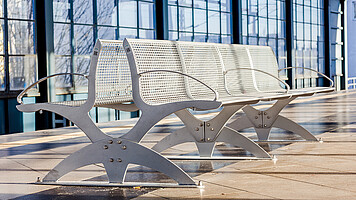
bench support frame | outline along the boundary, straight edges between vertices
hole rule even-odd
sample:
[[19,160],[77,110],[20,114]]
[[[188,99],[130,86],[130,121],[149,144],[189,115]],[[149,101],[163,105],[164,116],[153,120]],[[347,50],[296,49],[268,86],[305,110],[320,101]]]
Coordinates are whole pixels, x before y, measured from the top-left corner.
[[290,97],[292,98],[278,100],[274,105],[266,110],[262,111],[256,109],[251,106],[247,106],[242,109],[246,115],[236,119],[226,126],[238,131],[248,128],[254,128],[256,132],[259,141],[269,141],[270,132],[272,127],[280,128],[294,133],[300,136],[304,139],[308,141],[318,141],[318,139],[307,130],[295,122],[291,120],[280,115],[281,110],[297,97]]
[[[181,119],[185,126],[185,127],[178,130],[167,136],[155,145],[152,149],[158,152],[161,152],[176,145],[188,142],[195,142],[201,158],[211,159],[215,159],[212,155],[216,142],[223,142],[238,146],[243,148],[259,158],[263,158],[270,159],[271,157],[266,151],[253,141],[242,135],[238,132],[230,128],[225,126],[226,122],[238,111],[245,105],[231,105],[229,106],[225,106],[221,112],[213,118],[207,121],[200,120],[192,114],[186,109],[175,112],[176,115]],[[193,159],[191,156],[186,159]]]

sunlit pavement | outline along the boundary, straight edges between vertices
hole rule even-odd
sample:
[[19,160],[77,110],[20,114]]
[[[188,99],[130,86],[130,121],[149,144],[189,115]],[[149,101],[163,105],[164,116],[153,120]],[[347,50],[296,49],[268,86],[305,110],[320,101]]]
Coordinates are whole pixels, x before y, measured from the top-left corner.
[[[293,140],[298,142],[282,142],[260,143],[263,148],[277,157],[277,160],[258,160],[174,161],[196,180],[202,181],[205,188],[163,188],[159,189],[149,188],[86,187],[35,185],[37,178],[43,178],[48,171],[70,154],[90,143],[83,133],[75,127],[64,128],[0,136],[0,199],[128,199],[132,198],[145,199],[243,199],[356,199],[356,92],[342,92],[297,99],[282,111],[282,115],[294,120],[310,131],[318,138],[322,138],[324,142],[301,142],[297,135],[273,128],[270,140]],[[151,147],[169,133],[182,127],[182,123],[175,117],[171,116],[164,120],[152,130],[144,139],[142,143],[146,146]],[[84,167],[70,173],[61,179],[65,181],[92,180],[107,181],[105,171],[101,164]],[[125,181],[173,182],[169,177],[141,166],[131,166]],[[105,133],[117,136],[124,134],[135,124],[136,119],[132,119],[98,124]],[[163,155],[196,155],[197,151],[195,145],[191,143],[186,143],[164,151]],[[223,144],[218,144],[214,154],[228,156],[252,156],[247,152],[239,148]],[[252,139],[257,139],[253,129],[247,129],[242,132]],[[209,118],[216,113],[202,113],[200,118]],[[258,104],[258,108],[265,108],[269,106]],[[237,117],[242,114],[238,112]]]

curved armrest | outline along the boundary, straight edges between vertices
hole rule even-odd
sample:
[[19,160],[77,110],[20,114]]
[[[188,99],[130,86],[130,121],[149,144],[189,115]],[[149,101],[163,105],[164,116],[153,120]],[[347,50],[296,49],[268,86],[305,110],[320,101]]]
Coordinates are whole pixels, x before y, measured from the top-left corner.
[[196,78],[187,74],[182,73],[180,72],[169,70],[149,70],[151,71],[147,71],[139,73],[138,74],[140,77],[143,74],[157,72],[163,72],[174,73],[185,76],[194,80],[195,80],[203,85],[209,89],[214,93],[215,97],[213,101],[216,101],[218,98],[218,92],[216,91],[212,88],[203,82]]
[[29,86],[20,93],[17,97],[17,102],[21,104],[23,104],[22,99],[22,98],[28,90],[35,86],[36,85],[48,79],[56,76],[65,75],[76,75],[81,76],[87,78],[88,78],[88,75],[81,74],[77,73],[57,73],[59,74],[54,74],[43,78],[37,81]]
[[267,72],[257,69],[247,68],[243,68],[243,67],[241,68],[237,68],[231,69],[224,71],[224,77],[229,71],[233,71],[243,69],[243,70],[245,69],[246,70],[257,71],[268,75],[272,77],[280,82],[284,85],[285,85],[287,89],[286,88],[286,93],[288,93],[290,89],[290,86],[281,79]]
[[278,72],[279,72],[286,69],[301,68],[299,69],[309,70],[317,73],[330,81],[330,86],[328,87],[333,87],[334,85],[333,79],[332,81],[329,77],[322,73],[310,68],[300,67],[287,67],[285,68],[279,69]]

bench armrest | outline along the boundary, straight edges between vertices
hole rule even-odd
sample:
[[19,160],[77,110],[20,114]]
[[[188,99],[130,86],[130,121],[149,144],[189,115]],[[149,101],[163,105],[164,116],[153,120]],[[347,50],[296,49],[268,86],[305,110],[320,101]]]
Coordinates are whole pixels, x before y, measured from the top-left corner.
[[23,104],[22,99],[24,95],[25,95],[27,91],[36,85],[50,78],[62,75],[76,75],[81,76],[87,78],[88,78],[88,75],[81,74],[77,73],[57,73],[59,74],[54,74],[40,79],[34,83],[29,86],[20,93],[17,97],[17,102],[21,104]]
[[317,73],[325,78],[330,81],[330,86],[328,87],[333,87],[334,85],[334,84],[333,80],[329,78],[329,77],[322,73],[315,70],[311,68],[299,67],[287,67],[285,68],[279,69],[278,72],[279,72],[283,70],[296,68],[297,70],[297,68],[307,70],[309,70]]
[[290,86],[281,79],[275,76],[274,75],[264,71],[257,69],[247,68],[242,67],[238,68],[230,69],[223,72],[224,76],[226,76],[226,75],[229,71],[242,70],[240,69],[245,70],[257,71],[268,75],[272,77],[280,82],[284,85],[286,86],[286,92],[284,93],[288,93],[290,89]]
[[175,74],[177,74],[185,76],[194,80],[200,83],[206,87],[214,93],[215,97],[213,101],[215,101],[219,98],[218,93],[217,91],[216,91],[212,88],[203,82],[196,78],[187,74],[175,71],[169,70],[148,70],[150,71],[147,71],[143,72],[137,74],[141,77],[142,74],[158,72],[177,73]]

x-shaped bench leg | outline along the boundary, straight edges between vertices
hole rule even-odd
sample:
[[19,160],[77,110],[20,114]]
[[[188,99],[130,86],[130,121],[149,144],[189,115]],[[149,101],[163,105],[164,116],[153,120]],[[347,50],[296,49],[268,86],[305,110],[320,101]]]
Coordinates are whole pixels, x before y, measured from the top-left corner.
[[125,185],[124,181],[128,164],[135,164],[145,166],[154,169],[167,175],[176,181],[181,185],[195,185],[195,182],[183,171],[173,163],[156,152],[141,145],[122,138],[112,138],[108,140],[103,140],[95,142],[83,148],[66,158],[47,174],[43,180],[43,184],[56,184],[59,178],[74,170],[87,165],[99,163],[103,163],[110,183],[118,183]]
[[259,158],[271,158],[271,156],[262,148],[256,143],[237,132],[225,126],[228,120],[240,109],[245,105],[235,105],[231,106],[225,106],[221,112],[216,116],[214,118],[207,121],[200,120],[193,115],[185,109],[174,113],[181,119],[185,126],[184,128],[180,129],[169,135],[164,138],[153,147],[152,149],[158,152],[161,152],[173,146],[187,142],[195,142],[197,146],[199,153],[200,157],[216,159],[212,157],[212,155],[216,142],[223,142],[238,146],[248,151],[254,155]]
[[227,125],[229,127],[235,130],[239,131],[244,129],[253,127],[257,134],[259,141],[268,141],[270,135],[270,131],[272,127],[280,128],[294,133],[299,135],[306,140],[311,141],[317,141],[319,140],[308,131],[304,128],[295,122],[280,115],[281,110],[297,97],[293,97],[288,99],[279,100],[271,107],[265,111],[261,111],[249,106],[244,107],[243,110],[246,115],[236,119]]
[[142,185],[142,183],[128,183],[124,182],[128,164],[135,164],[145,166],[163,173],[175,180],[178,184],[144,183],[143,185],[155,187],[176,187],[180,186],[189,187],[195,187],[197,186],[193,179],[174,163],[156,152],[139,144],[139,142],[142,138],[156,123],[169,114],[169,111],[160,115],[151,116],[148,112],[144,112],[138,122],[128,133],[123,136],[118,138],[114,138],[102,132],[92,121],[87,112],[83,112],[80,108],[69,108],[65,106],[57,105],[44,105],[41,109],[50,111],[61,115],[72,121],[88,136],[92,143],[67,157],[48,173],[40,183],[42,184],[65,185],[103,185],[103,182],[90,182],[85,181],[69,182],[57,181],[62,177],[68,173],[81,167],[86,166],[91,164],[102,163],[107,173],[109,181],[108,185],[117,184],[114,186],[123,186]]

